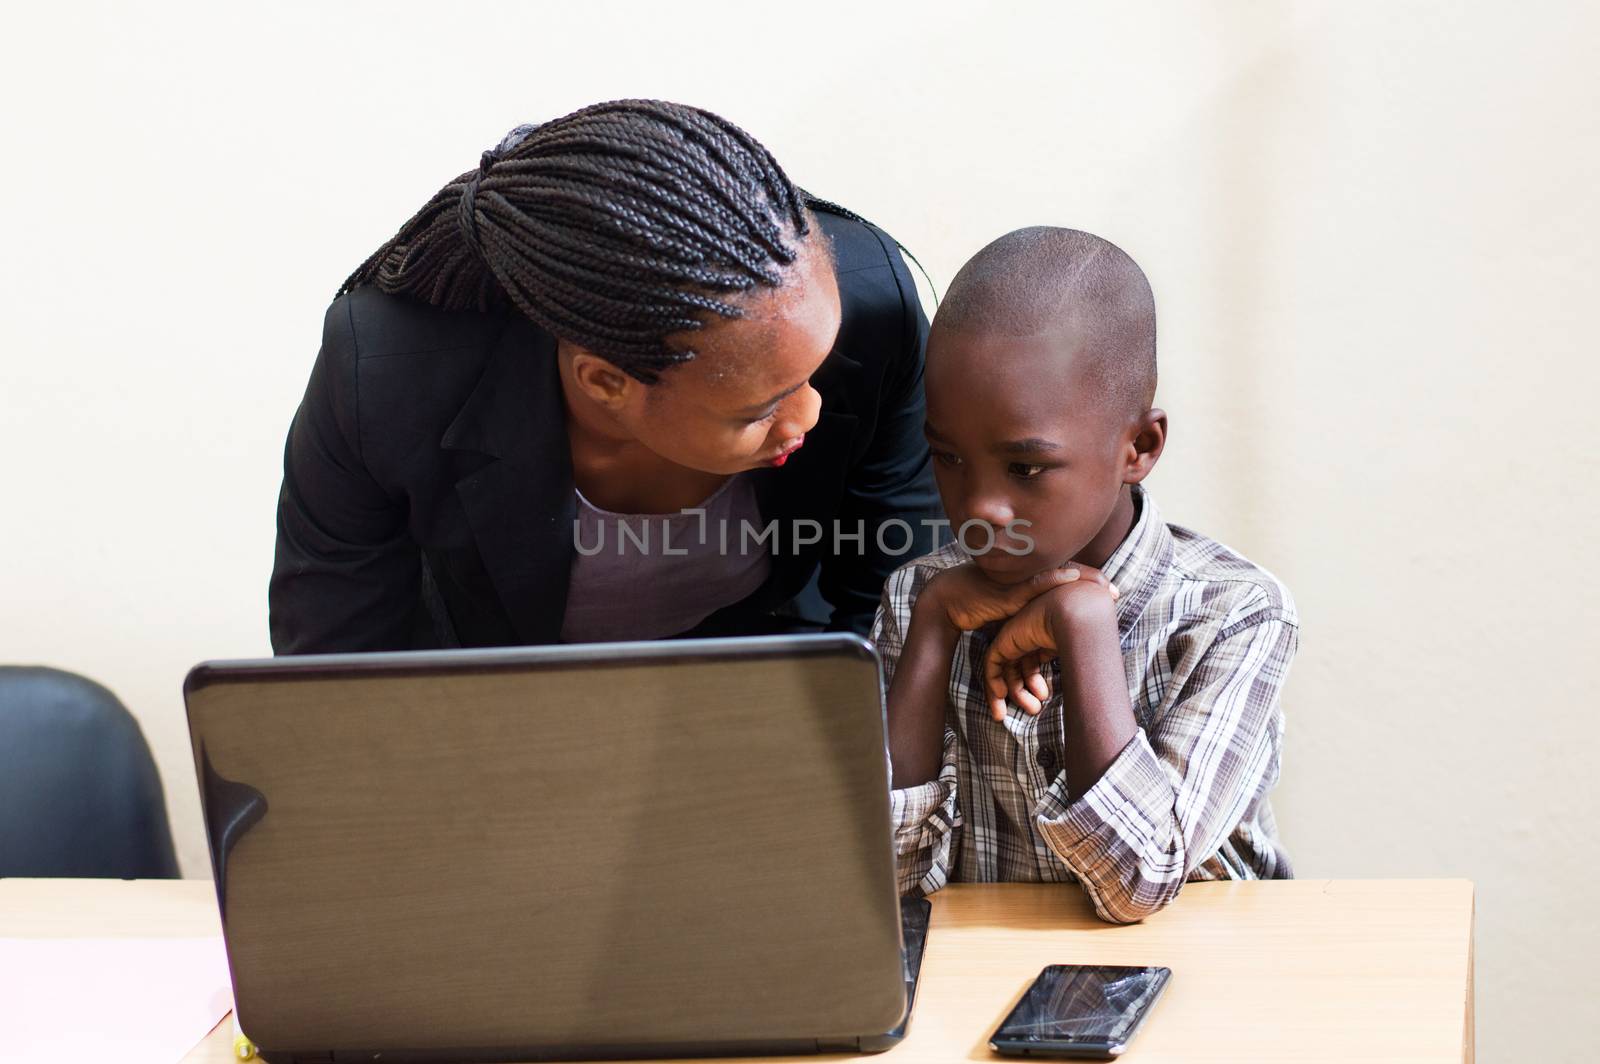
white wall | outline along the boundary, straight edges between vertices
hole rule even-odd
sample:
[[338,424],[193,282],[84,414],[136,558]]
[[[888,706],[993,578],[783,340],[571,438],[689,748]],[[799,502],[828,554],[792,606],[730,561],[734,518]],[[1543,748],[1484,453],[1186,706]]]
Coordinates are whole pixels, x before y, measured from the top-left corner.
[[1172,445],[1152,484],[1169,516],[1228,541],[1285,577],[1305,614],[1304,645],[1287,694],[1291,731],[1280,818],[1302,876],[1469,876],[1477,881],[1480,1059],[1590,1059],[1596,933],[1592,657],[1600,576],[1588,556],[1600,503],[1589,407],[1600,383],[1587,319],[1596,303],[1600,112],[1591,60],[1600,11],[1585,4],[1045,4],[993,13],[974,5],[441,5],[394,1],[227,10],[223,4],[33,5],[10,16],[3,55],[6,234],[0,264],[1,658],[80,669],[115,688],[139,717],[160,761],[187,873],[207,872],[178,689],[187,666],[204,657],[266,654],[265,600],[282,438],[316,349],[323,306],[348,271],[506,128],[617,95],[661,95],[717,109],[762,137],[800,183],[875,218],[912,247],[941,284],[987,239],[1030,222],[1086,227],[1120,242],[1148,268],[1162,309],[1162,401],[1173,415]]

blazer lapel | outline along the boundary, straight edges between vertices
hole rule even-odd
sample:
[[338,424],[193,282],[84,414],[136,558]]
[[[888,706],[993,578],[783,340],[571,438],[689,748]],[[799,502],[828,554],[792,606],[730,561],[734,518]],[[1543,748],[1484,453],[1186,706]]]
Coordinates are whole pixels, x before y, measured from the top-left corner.
[[572,529],[576,513],[571,463],[554,338],[512,311],[478,386],[440,441],[444,449],[486,454],[493,460],[456,482],[456,489],[488,575],[517,636],[527,644],[557,643],[565,610],[573,548]]
[[[763,590],[764,605],[776,606],[799,591],[816,555],[833,551],[833,522],[838,510],[858,420],[848,405],[849,380],[860,368],[859,363],[835,351],[812,381],[824,400],[817,425],[807,434],[804,445],[782,466],[753,472],[763,522],[779,521],[778,542],[781,553],[775,554],[772,574]],[[797,556],[794,545],[799,520],[816,521],[821,527],[821,541],[807,548],[805,556]],[[816,535],[817,529],[807,526],[806,535]],[[853,534],[855,529],[841,529],[846,534]]]

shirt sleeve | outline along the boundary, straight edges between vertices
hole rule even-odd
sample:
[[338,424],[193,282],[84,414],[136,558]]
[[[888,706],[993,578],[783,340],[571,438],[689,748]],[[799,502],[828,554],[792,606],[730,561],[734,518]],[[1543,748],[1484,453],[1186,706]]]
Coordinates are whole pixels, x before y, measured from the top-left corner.
[[1210,857],[1277,779],[1283,726],[1279,695],[1298,642],[1298,625],[1282,612],[1270,611],[1243,619],[1174,664],[1180,695],[1149,733],[1142,727],[1093,786],[1075,799],[1067,793],[1065,775],[1058,775],[1036,809],[1036,824],[1042,836],[1083,885],[1101,919],[1119,923],[1136,922],[1160,910],[1175,897],[1189,873]]
[[[957,786],[958,740],[947,715],[940,771],[934,779],[914,787],[890,790],[890,803],[899,890],[904,896],[923,896],[936,892],[948,881],[955,829],[960,825]],[[904,633],[915,597],[927,577],[914,565],[896,571],[886,583],[870,635],[883,664],[885,691],[889,688],[904,644]]]
[[947,725],[941,767],[937,778],[919,786],[891,791],[891,820],[893,824],[898,886],[902,896],[925,896],[940,890],[948,881],[952,863],[952,851],[956,828],[960,825],[957,783],[957,737]]
[[405,504],[389,498],[367,469],[361,454],[356,377],[355,338],[347,299],[334,302],[325,320],[323,344],[286,442],[283,480],[278,502],[275,562],[269,585],[270,635],[276,654],[294,654],[409,649],[420,585],[420,553],[407,532]]

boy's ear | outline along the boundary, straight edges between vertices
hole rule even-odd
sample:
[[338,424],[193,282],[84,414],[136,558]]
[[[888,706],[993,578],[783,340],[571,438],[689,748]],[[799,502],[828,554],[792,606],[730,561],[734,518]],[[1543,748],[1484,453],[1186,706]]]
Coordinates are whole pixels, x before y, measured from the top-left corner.
[[1152,408],[1141,415],[1133,427],[1129,441],[1123,483],[1133,484],[1142,482],[1154,468],[1164,448],[1168,427],[1168,420],[1165,411],[1158,408]]

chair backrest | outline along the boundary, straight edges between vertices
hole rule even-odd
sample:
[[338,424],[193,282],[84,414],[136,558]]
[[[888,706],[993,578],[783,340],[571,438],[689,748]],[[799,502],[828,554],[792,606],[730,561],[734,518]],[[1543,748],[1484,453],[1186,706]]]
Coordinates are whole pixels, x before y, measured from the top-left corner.
[[161,784],[152,756],[136,721],[111,691],[81,676],[46,667],[0,666],[0,876],[35,877],[175,878],[178,870]]

